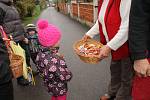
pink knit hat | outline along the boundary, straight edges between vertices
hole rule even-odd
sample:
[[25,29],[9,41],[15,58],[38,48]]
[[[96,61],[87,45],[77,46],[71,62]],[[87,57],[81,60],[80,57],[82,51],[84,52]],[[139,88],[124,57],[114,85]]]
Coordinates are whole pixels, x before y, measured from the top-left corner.
[[59,41],[61,37],[61,33],[58,28],[51,24],[50,23],[49,25],[47,20],[41,20],[43,19],[39,20],[37,24],[38,26],[38,37],[40,44],[46,47],[54,46]]

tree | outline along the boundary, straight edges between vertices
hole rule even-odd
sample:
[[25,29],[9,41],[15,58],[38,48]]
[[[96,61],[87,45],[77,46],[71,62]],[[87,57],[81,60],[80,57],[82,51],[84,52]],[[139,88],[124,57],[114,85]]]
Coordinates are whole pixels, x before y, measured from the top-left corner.
[[33,15],[33,11],[35,7],[35,0],[14,0],[14,5],[15,5],[17,9],[20,14],[21,18],[24,18],[26,16],[32,16]]
[[39,2],[41,10],[46,8],[47,7],[46,3],[47,5],[46,1],[48,0],[40,0],[40,4]]

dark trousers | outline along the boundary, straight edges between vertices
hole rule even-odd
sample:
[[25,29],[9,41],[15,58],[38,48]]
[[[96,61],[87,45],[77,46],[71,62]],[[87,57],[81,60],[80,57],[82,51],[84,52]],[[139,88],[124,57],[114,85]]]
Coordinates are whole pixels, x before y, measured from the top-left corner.
[[34,64],[36,64],[36,59],[38,52],[33,53],[32,51],[31,53],[31,58]]
[[13,89],[13,85],[11,80],[10,82],[0,85],[0,100],[14,100]]
[[114,61],[111,62],[110,70],[111,72],[111,81],[109,87],[108,94],[111,96],[116,96],[116,99],[114,100],[132,100],[131,97],[131,87],[133,75],[133,68],[130,58],[127,58],[125,59]]

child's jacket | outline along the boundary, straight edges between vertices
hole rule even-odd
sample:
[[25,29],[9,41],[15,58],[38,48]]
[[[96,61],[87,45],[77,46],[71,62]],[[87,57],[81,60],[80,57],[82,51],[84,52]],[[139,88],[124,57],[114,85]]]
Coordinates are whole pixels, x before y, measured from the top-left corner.
[[53,96],[59,96],[64,95],[66,94],[68,89],[67,88],[67,82],[71,80],[72,76],[72,73],[68,70],[65,60],[57,54],[58,52],[57,48],[53,48],[50,50],[49,50],[45,48],[44,50],[37,55],[37,60],[36,58],[37,64],[38,69],[40,73],[40,75],[41,73],[44,81],[44,84],[47,86],[48,92],[52,93]]
[[28,37],[29,41],[29,45],[31,53],[34,53],[39,52],[40,48],[40,44],[39,43],[37,34],[33,35],[29,35]]

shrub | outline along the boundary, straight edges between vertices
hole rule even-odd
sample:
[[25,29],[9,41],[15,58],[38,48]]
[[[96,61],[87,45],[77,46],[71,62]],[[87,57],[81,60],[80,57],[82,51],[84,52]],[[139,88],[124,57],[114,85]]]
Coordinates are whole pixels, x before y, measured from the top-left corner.
[[14,5],[15,5],[17,9],[20,14],[21,18],[24,18],[26,16],[32,16],[33,14],[33,13],[35,6],[35,0],[14,0]]
[[39,1],[40,7],[41,11],[42,10],[46,8],[47,7],[46,2],[46,0],[41,0]]

